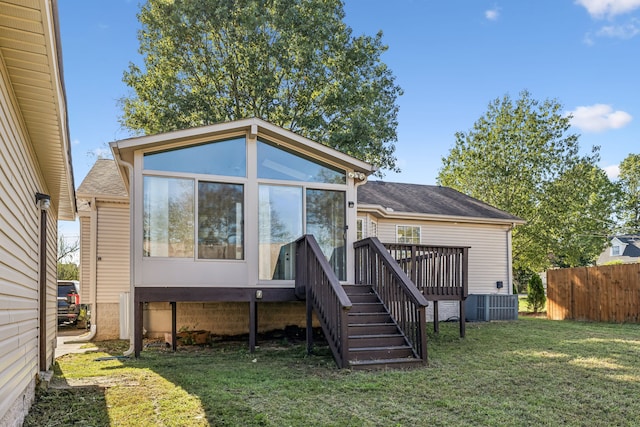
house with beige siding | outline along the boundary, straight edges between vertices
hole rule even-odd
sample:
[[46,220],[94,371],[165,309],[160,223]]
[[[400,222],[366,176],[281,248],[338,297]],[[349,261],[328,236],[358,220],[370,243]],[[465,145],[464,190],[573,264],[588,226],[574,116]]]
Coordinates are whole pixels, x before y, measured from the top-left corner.
[[57,322],[57,220],[75,220],[75,200],[60,47],[58,33],[57,10],[55,1],[35,0],[0,1],[0,426],[20,426],[34,399],[36,384],[53,364]]
[[[512,295],[513,286],[511,240],[513,227],[525,223],[521,219],[453,189],[440,186],[371,181],[360,187],[358,193],[358,238],[376,236],[384,243],[399,243],[448,247],[453,246],[468,247],[468,293],[476,295]],[[438,320],[445,320],[460,317],[460,306],[455,299],[439,303]],[[431,304],[427,312],[427,317],[433,320],[433,308],[437,305]]]
[[[345,192],[347,218],[339,231],[348,243],[374,236],[387,245],[395,243],[468,248],[468,290],[469,294],[511,295],[513,283],[511,269],[511,230],[523,220],[449,188],[434,186],[356,180],[356,173],[369,173],[366,169],[346,169],[346,179],[354,181],[352,190],[342,184],[316,182],[324,179],[296,170],[295,162],[262,158],[258,151],[263,127],[270,149],[287,147],[286,156],[304,152],[305,145],[279,142],[282,137],[292,138],[291,134],[260,121],[252,120],[182,132],[181,144],[170,143],[171,151],[154,141],[174,140],[181,133],[145,138],[154,142],[148,150],[137,155],[125,154],[125,149],[145,148],[144,140],[134,139],[112,144],[116,158],[124,156],[123,167],[110,159],[98,160],[77,191],[81,230],[81,258],[80,267],[84,299],[95,305],[94,332],[99,339],[127,338],[132,315],[130,292],[142,293],[164,286],[177,286],[194,293],[193,300],[177,302],[176,317],[178,328],[205,329],[219,335],[248,333],[251,307],[245,300],[254,298],[257,289],[272,302],[260,305],[257,317],[259,331],[282,328],[288,325],[304,325],[304,307],[293,294],[293,263],[286,263],[286,254],[294,254],[289,245],[302,231],[302,210],[310,211],[309,200],[299,200],[302,189],[316,187]],[[242,171],[258,182],[250,184],[247,178],[225,178],[194,174],[193,179],[204,182],[217,181],[240,181],[244,187],[243,208],[241,221],[246,229],[243,248],[229,244],[228,237],[215,240],[200,232],[189,240],[188,257],[168,247],[171,243],[153,246],[143,231],[154,220],[150,215],[142,214],[152,201],[144,197],[144,186],[156,185],[150,177],[189,176],[172,172],[162,172],[143,166],[147,158],[157,153],[179,159],[181,155],[173,151],[192,146],[184,141],[193,138],[197,141],[228,141],[227,133],[238,134],[238,128],[243,132],[240,143],[248,150],[247,160],[268,165],[269,174],[278,173],[277,179],[259,177],[266,171]],[[145,301],[142,310],[142,323],[148,337],[161,337],[172,328],[172,306],[167,296],[161,301]],[[132,176],[144,185],[137,210],[129,211],[125,173],[128,164],[132,165]],[[446,320],[460,315],[459,298],[439,302],[438,320]],[[227,296],[200,297],[201,289],[213,285],[214,289],[236,293],[235,300],[224,300]],[[131,272],[126,260],[131,242],[137,255],[134,268],[142,269],[130,279],[135,285],[132,292],[128,276]],[[275,218],[297,208],[296,221],[289,217],[286,224],[278,224]],[[138,218],[133,240],[129,240],[129,213]],[[338,271],[352,271],[353,255],[347,251],[345,268]],[[240,266],[244,273],[232,270],[228,277],[224,276],[227,262],[234,268]],[[272,225],[283,236],[276,239],[267,232]],[[303,160],[326,158],[311,151]],[[258,204],[247,201],[250,193],[258,193]],[[432,320],[435,301],[427,309],[427,317]],[[251,142],[251,128],[255,123],[258,133]],[[175,266],[172,271],[158,270],[163,265]],[[267,190],[274,191],[277,198],[271,202]],[[255,153],[250,152],[250,144],[256,144]],[[346,282],[354,280],[347,275],[341,278]],[[263,212],[268,203],[272,204],[267,214]],[[142,170],[135,176],[136,164]],[[286,230],[293,223],[297,230]],[[148,270],[143,267],[145,263],[152,263]],[[199,220],[203,209],[197,208]],[[331,261],[331,251],[326,251],[327,257]],[[189,201],[195,205],[203,201]]]

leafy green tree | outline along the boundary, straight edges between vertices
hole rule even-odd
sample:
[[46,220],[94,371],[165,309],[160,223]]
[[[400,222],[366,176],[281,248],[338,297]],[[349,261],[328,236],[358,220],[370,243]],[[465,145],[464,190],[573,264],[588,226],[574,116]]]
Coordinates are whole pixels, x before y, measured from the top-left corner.
[[57,267],[57,280],[79,280],[79,269],[77,264],[73,263],[62,263],[58,262]]
[[533,311],[533,313],[537,313],[543,310],[546,302],[546,298],[542,281],[541,277],[537,274],[535,274],[530,277],[528,284],[527,293],[527,306],[529,310]]
[[396,99],[402,93],[391,71],[381,60],[381,55],[387,48],[382,42],[382,32],[374,36],[352,36],[352,30],[343,22],[344,14],[342,0],[148,0],[137,14],[142,26],[138,36],[145,66],[130,64],[122,79],[135,93],[120,100],[124,111],[120,123],[136,132],[149,134],[250,117],[258,117],[369,162],[383,169],[397,170],[394,154],[398,111]]
[[554,212],[553,217],[547,217],[542,221],[549,238],[550,247],[549,252],[552,256],[550,260],[553,265],[559,267],[572,267],[590,265],[606,247],[607,238],[615,227],[613,216],[614,208],[620,194],[617,186],[609,180],[604,170],[587,161],[581,161],[553,181],[546,184],[545,197],[540,204],[540,212]]
[[72,261],[79,249],[79,240],[69,240],[61,233],[58,238],[57,257],[57,280],[79,280],[79,270],[78,265],[73,262]]
[[618,214],[624,233],[633,234],[640,233],[640,154],[629,154],[620,164],[619,184],[621,188],[622,194],[620,198],[620,203],[618,207]]
[[[487,112],[476,122],[470,132],[457,132],[455,145],[444,159],[438,178],[439,183],[456,189],[528,221],[513,231],[513,254],[515,275],[527,281],[531,273],[544,270],[558,260],[569,265],[588,263],[604,247],[612,210],[613,186],[597,167],[599,147],[593,147],[591,155],[583,156],[579,154],[578,136],[569,132],[571,117],[565,115],[561,104],[555,100],[538,101],[533,99],[528,91],[522,91],[518,100],[512,100],[508,94],[489,103]],[[583,217],[589,220],[581,223]]]

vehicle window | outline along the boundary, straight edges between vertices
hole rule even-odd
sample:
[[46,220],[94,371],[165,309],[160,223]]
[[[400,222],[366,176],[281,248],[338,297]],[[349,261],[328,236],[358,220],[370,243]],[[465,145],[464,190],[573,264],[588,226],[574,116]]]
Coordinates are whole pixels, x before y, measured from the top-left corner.
[[65,297],[69,294],[71,293],[75,293],[75,287],[71,284],[67,285],[59,285],[58,288],[58,296],[61,297]]

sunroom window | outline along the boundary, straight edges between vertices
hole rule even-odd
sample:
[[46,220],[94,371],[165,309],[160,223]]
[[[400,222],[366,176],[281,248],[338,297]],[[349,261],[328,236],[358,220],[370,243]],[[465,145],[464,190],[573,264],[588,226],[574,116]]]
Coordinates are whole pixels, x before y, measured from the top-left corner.
[[221,141],[208,143],[147,154],[144,155],[144,169],[149,170],[227,176],[246,177],[246,142],[245,137]]
[[187,258],[194,256],[194,181],[190,179],[185,179],[145,176],[144,180],[143,231],[143,254],[147,257],[164,257]]
[[346,176],[345,171],[321,163],[315,160],[309,159],[293,153],[264,141],[258,140],[257,144],[258,154],[258,177],[265,179],[340,184],[346,183]]
[[243,259],[244,255],[243,216],[244,196],[243,185],[237,184],[206,182],[199,182],[198,187],[198,259]]

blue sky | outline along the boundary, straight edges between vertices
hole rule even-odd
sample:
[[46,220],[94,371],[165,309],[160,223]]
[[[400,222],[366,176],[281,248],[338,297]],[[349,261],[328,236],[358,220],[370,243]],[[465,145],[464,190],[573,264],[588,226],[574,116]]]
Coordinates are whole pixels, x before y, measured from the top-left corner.
[[[587,154],[593,145],[601,146],[601,166],[612,178],[616,178],[618,164],[630,153],[640,153],[640,0],[537,0],[503,1],[467,0],[345,0],[346,22],[356,35],[383,32],[383,41],[390,47],[382,58],[393,72],[405,94],[397,100],[400,107],[396,157],[402,173],[387,173],[384,180],[434,185],[442,161],[455,142],[454,133],[468,131],[485,112],[490,101],[508,94],[516,100],[522,90],[528,90],[535,100],[556,99],[574,116],[572,132],[579,134],[582,151]],[[129,62],[142,64],[136,36],[139,26],[137,20],[138,2],[125,0],[93,1],[58,0],[73,161],[76,186],[80,184],[97,157],[108,152],[108,143],[131,135],[117,122],[121,111],[116,101],[130,92],[120,79]],[[77,237],[77,224],[61,222],[60,231],[69,238]]]

